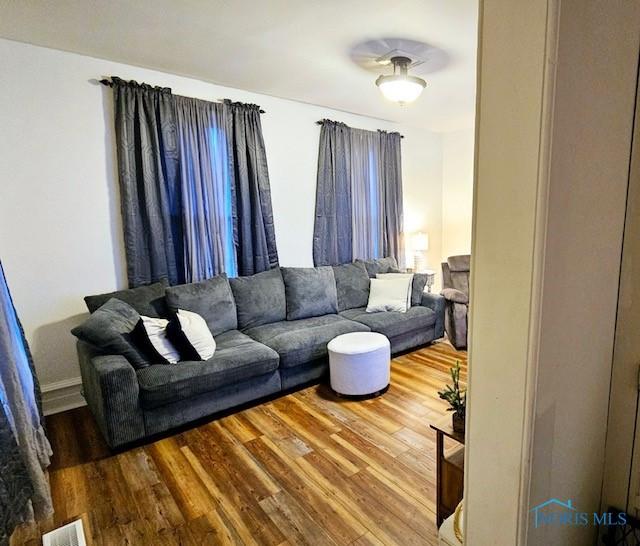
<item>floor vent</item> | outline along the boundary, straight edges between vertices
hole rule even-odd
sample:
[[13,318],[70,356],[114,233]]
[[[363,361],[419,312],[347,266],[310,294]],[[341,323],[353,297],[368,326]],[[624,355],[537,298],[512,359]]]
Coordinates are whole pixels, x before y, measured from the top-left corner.
[[86,542],[82,524],[82,520],[77,520],[73,522],[43,535],[43,546],[86,546]]

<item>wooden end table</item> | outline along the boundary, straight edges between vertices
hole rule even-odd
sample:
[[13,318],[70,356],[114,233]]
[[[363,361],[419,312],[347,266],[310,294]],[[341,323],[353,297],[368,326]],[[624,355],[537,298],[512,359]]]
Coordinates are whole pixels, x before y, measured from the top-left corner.
[[[447,415],[447,417],[429,426],[436,432],[437,491],[436,506],[437,525],[438,529],[443,521],[453,513],[463,497],[464,479],[464,434],[454,431],[452,427],[451,415]],[[452,439],[460,445],[445,453],[444,442],[445,437]]]

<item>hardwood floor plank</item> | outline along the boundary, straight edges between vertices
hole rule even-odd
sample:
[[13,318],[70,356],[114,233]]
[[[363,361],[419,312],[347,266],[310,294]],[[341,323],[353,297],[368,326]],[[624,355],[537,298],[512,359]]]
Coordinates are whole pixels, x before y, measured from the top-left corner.
[[263,436],[246,444],[257,459],[261,460],[277,480],[282,484],[284,489],[313,517],[338,544],[347,544],[365,533],[366,529],[352,517],[349,511],[334,501],[325,491],[314,486],[314,482],[308,478],[306,474],[299,472],[291,464],[291,459],[272,442],[268,438]]
[[22,527],[11,539],[10,546],[39,545],[41,533],[81,516],[92,545],[169,546],[236,545],[245,546],[349,545],[436,544],[435,515],[435,437],[428,424],[444,417],[446,405],[436,394],[450,381],[449,369],[460,359],[462,382],[467,378],[466,353],[454,350],[448,343],[440,343],[393,358],[390,389],[383,396],[365,401],[346,401],[333,395],[326,385],[313,386],[131,450],[113,454],[106,446],[87,407],[47,417],[47,425],[54,452],[50,475],[55,514],[47,523]]
[[298,504],[293,498],[284,491],[281,491],[273,496],[263,500],[260,504],[269,516],[288,538],[289,542],[297,545],[320,546],[337,546],[337,543],[332,540],[330,536],[326,534],[322,527],[315,522]]

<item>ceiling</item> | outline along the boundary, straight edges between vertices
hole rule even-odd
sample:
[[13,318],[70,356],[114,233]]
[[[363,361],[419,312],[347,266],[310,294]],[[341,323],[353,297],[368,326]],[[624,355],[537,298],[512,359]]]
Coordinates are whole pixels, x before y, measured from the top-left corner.
[[[472,127],[474,118],[477,27],[477,0],[136,0],[55,0],[0,0],[0,36],[6,38],[187,76],[223,85],[324,106],[437,131],[449,131]],[[401,107],[384,99],[374,84],[377,74],[387,72],[372,60],[395,48],[419,53],[426,61],[409,72],[427,79],[427,88],[415,103]]]

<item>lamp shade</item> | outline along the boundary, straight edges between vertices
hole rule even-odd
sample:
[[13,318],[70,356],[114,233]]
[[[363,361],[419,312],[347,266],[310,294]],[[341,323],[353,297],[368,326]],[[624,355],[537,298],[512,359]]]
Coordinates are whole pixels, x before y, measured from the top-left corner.
[[402,105],[414,101],[419,97],[426,85],[425,80],[408,74],[408,68],[411,63],[411,58],[400,56],[391,57],[391,61],[395,72],[391,75],[382,75],[377,78],[376,83],[385,98],[391,101],[396,102]]
[[412,247],[414,251],[427,251],[429,248],[429,241],[428,234],[423,232],[419,232],[414,234],[412,238]]
[[388,100],[402,104],[412,102],[417,99],[422,92],[425,86],[424,81],[418,78],[413,78],[409,76],[381,76],[376,83],[382,93]]

